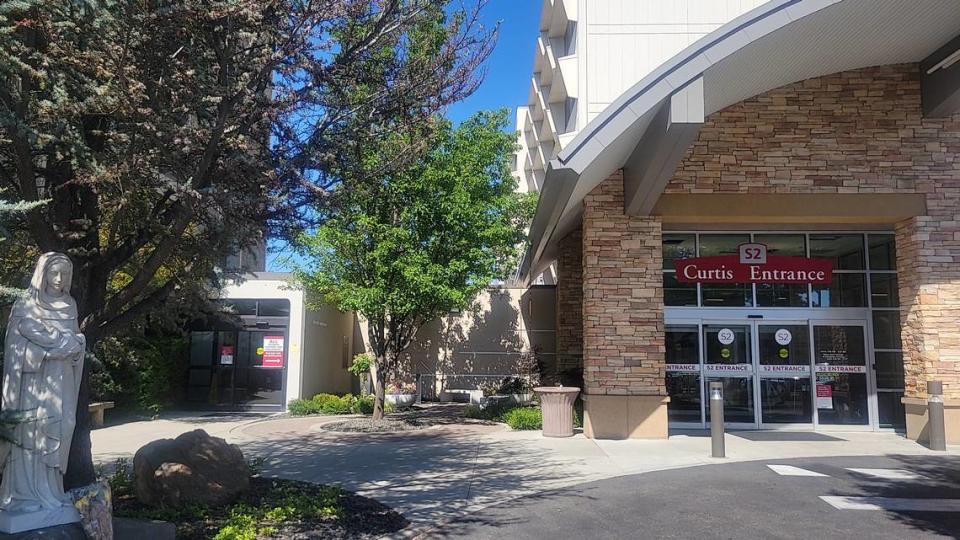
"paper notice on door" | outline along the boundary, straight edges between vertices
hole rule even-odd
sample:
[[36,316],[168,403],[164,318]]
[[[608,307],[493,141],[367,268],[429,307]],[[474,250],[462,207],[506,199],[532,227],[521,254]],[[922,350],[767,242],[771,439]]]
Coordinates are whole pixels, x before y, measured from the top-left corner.
[[816,384],[816,404],[818,409],[826,409],[833,410],[832,386],[825,384]]
[[263,344],[262,367],[283,367],[284,363],[284,336],[265,336],[263,340]]
[[220,352],[220,365],[232,365],[234,362],[234,347],[232,346],[222,345]]

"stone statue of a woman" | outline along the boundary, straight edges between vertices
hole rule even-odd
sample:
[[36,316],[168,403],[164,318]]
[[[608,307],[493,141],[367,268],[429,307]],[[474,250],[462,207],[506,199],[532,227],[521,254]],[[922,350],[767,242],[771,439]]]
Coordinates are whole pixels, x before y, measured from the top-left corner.
[[36,266],[27,294],[13,305],[7,329],[4,353],[2,411],[6,418],[15,417],[14,441],[6,458],[0,484],[0,529],[10,533],[77,520],[76,513],[63,487],[63,476],[66,470],[76,416],[77,400],[86,342],[78,327],[76,302],[71,296],[72,263],[64,254],[48,253],[41,256]]

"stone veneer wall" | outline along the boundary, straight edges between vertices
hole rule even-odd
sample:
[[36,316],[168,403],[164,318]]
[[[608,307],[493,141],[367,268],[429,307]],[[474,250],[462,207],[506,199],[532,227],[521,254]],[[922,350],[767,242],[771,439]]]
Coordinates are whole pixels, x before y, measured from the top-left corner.
[[583,343],[583,246],[581,229],[577,229],[569,234],[558,243],[557,270],[556,305],[557,366],[560,371],[569,367],[578,367],[582,365]]
[[618,173],[601,183],[585,198],[582,223],[583,253],[583,342],[585,394],[594,395],[665,396],[664,333],[662,280],[661,222],[655,217],[642,218],[625,216],[624,212],[622,175]]
[[913,63],[850,71],[792,84],[744,101],[711,115],[664,192],[678,193],[925,193],[928,214],[896,225],[902,333],[907,396],[924,397],[926,379],[942,379],[947,397],[960,398],[960,218],[960,114],[948,119],[928,119],[922,117],[919,67]]

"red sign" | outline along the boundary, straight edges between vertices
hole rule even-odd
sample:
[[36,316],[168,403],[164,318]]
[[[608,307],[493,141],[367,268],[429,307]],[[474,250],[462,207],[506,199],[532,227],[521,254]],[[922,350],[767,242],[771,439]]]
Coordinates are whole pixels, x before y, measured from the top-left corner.
[[263,341],[263,354],[261,367],[284,367],[284,336],[280,335],[278,336],[264,336]]
[[737,255],[728,255],[682,259],[675,260],[676,279],[682,283],[714,283],[718,284],[749,283],[803,284],[828,285],[832,280],[832,261],[828,259],[815,259],[803,257],[768,255],[765,245],[760,244],[742,244]]

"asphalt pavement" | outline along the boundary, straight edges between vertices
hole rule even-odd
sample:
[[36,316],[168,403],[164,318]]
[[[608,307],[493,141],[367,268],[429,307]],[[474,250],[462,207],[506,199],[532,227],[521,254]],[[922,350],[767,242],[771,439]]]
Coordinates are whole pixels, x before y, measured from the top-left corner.
[[658,538],[707,539],[779,538],[784,539],[862,538],[899,540],[960,537],[960,458],[953,456],[891,456],[877,457],[792,459],[700,466],[628,476],[589,483],[506,502],[449,523],[428,533],[432,537],[510,539]]

